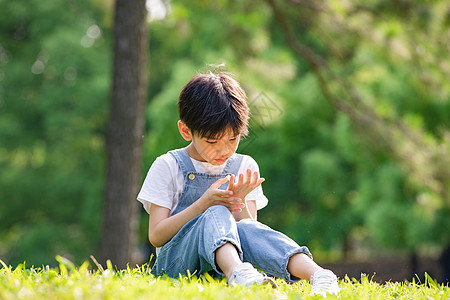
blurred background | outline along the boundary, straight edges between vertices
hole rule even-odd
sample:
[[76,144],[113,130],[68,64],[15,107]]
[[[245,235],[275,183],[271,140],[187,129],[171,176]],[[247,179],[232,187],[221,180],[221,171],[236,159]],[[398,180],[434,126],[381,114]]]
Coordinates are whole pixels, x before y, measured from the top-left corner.
[[[442,282],[448,278],[450,235],[450,7],[449,1],[389,0],[323,0],[255,1],[147,0],[147,24],[149,37],[147,70],[148,77],[140,181],[156,157],[172,149],[187,146],[177,131],[177,99],[182,86],[196,73],[215,69],[208,65],[226,64],[222,69],[233,74],[246,90],[252,113],[250,135],[239,145],[239,152],[252,155],[259,164],[269,205],[258,213],[258,219],[309,247],[318,263],[333,268],[339,276],[376,273],[374,280],[409,280],[426,272]],[[98,255],[103,215],[104,189],[107,164],[105,139],[112,82],[114,0],[13,0],[0,0],[0,192],[0,258],[11,266],[26,262],[27,266],[56,265],[55,255],[63,255],[78,263]],[[147,241],[148,214],[139,206],[137,233],[138,241],[132,259],[133,263],[146,263],[154,250]]]

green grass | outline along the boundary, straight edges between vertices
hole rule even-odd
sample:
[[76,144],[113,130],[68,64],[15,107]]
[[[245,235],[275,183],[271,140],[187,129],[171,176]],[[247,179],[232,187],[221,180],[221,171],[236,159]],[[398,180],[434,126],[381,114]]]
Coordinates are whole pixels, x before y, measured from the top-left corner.
[[[254,286],[250,289],[242,287],[229,288],[224,281],[217,281],[208,276],[199,276],[181,277],[177,280],[169,278],[157,278],[150,274],[147,265],[121,271],[114,271],[109,262],[107,270],[93,271],[87,261],[78,268],[69,261],[61,257],[56,257],[60,264],[58,268],[27,268],[22,264],[15,268],[6,265],[0,259],[0,299],[167,299],[319,299],[319,296],[312,297],[308,295],[311,289],[310,283],[304,281],[294,284],[288,284],[278,279],[279,289],[272,289],[267,286]],[[409,282],[401,283],[390,282],[383,284],[375,283],[367,276],[363,276],[360,280],[345,278],[340,280],[341,291],[338,297],[329,295],[328,299],[450,299],[450,290],[448,286],[440,285],[427,276],[426,282],[422,283]]]

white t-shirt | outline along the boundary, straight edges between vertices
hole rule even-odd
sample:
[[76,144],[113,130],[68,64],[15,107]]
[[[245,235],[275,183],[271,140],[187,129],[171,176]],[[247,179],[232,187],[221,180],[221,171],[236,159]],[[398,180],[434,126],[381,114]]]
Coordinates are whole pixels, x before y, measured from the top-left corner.
[[[151,203],[167,208],[172,212],[175,210],[184,187],[184,178],[183,173],[175,158],[169,152],[158,157],[151,166],[148,172],[137,198],[143,205],[146,211],[150,214],[150,209]],[[202,162],[191,158],[193,164],[196,171],[200,173],[214,174],[221,173],[225,167],[226,163],[217,166],[206,162]],[[257,210],[267,206],[268,200],[263,193],[261,185],[252,191],[246,196],[246,200],[256,200]],[[244,155],[239,169],[238,173],[245,173],[248,168],[259,173],[259,168],[255,160],[248,155]]]

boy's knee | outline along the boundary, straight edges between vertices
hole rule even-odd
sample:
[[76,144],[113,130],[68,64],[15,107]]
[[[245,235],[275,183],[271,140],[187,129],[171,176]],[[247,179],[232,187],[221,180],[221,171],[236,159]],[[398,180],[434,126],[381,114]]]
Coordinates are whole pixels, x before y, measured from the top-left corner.
[[202,219],[205,220],[203,221],[211,219],[218,220],[227,220],[231,222],[235,223],[234,217],[227,207],[220,205],[210,206],[202,215]]
[[208,212],[222,214],[231,214],[231,213],[228,208],[222,205],[216,205],[208,208],[205,212]]

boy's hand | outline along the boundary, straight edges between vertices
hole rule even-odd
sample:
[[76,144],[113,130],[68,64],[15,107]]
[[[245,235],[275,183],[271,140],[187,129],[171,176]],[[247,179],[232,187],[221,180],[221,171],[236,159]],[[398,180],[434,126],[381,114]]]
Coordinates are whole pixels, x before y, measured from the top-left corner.
[[226,207],[231,211],[239,211],[245,206],[242,202],[242,198],[235,196],[233,191],[229,190],[222,190],[218,188],[229,180],[231,178],[227,176],[218,180],[210,186],[206,192],[196,201],[197,205],[204,211],[208,208],[215,205],[222,205]]
[[259,172],[254,172],[252,178],[252,173],[250,169],[247,170],[245,178],[243,173],[239,174],[238,181],[237,183],[234,182],[235,176],[231,174],[229,185],[227,190],[232,191],[234,197],[238,197],[245,202],[245,198],[250,192],[261,184],[265,179],[263,178],[259,178]]

